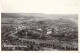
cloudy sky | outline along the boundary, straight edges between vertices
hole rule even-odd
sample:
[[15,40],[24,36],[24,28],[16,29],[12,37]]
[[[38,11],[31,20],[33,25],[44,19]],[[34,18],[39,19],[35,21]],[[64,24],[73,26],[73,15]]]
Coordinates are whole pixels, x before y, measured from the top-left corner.
[[77,8],[78,10],[78,0],[2,0],[1,3],[1,11],[5,13],[40,13],[53,14],[77,14],[78,13]]

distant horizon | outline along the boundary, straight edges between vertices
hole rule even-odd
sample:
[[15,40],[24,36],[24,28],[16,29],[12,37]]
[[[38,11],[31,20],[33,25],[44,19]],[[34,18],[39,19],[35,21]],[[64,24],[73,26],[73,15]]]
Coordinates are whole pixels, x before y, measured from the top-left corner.
[[[20,18],[20,19],[24,18],[24,21],[27,17],[27,19],[31,18],[29,19],[41,20],[50,19],[54,20],[62,18],[63,19],[68,19],[73,21],[77,23],[78,21],[78,14],[49,14],[37,13],[1,13],[1,17],[3,18]],[[11,17],[9,17],[9,16],[10,16]]]

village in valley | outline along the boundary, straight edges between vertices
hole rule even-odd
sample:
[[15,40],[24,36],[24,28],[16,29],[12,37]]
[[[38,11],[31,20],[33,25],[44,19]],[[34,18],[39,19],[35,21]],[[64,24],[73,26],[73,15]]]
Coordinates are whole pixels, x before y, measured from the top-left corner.
[[[44,15],[46,16],[42,15],[35,14],[21,15],[22,14],[18,15],[13,13],[14,14],[10,14],[2,13],[1,24],[1,44],[2,48],[1,46],[2,51],[21,51],[19,50],[26,51],[74,51],[78,50],[78,27],[76,21],[74,22],[75,19],[73,21],[71,19],[73,18],[78,18],[77,17],[77,15],[64,15],[66,16],[61,15],[57,16],[59,15]],[[64,19],[68,17],[73,17],[70,19],[70,18],[66,19]],[[48,18],[51,17],[50,19]],[[56,18],[59,17],[61,18]],[[53,19],[54,18],[56,19]]]

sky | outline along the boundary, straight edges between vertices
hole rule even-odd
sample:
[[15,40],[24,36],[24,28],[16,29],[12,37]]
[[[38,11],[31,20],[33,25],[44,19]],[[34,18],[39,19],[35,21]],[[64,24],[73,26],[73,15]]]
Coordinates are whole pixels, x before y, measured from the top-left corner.
[[78,0],[2,0],[1,3],[1,12],[4,13],[39,13],[52,14],[77,14],[78,12]]

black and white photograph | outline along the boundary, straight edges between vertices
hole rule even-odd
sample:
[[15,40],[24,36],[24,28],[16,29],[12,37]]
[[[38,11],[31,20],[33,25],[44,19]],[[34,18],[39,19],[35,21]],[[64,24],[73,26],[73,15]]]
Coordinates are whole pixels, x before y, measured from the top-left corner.
[[1,50],[4,51],[78,51],[78,14],[52,14],[36,13],[1,13]]
[[1,44],[0,51],[1,49],[0,53],[80,53],[80,25],[79,10],[80,0],[1,0],[0,2],[1,7],[0,8],[1,12],[0,23],[1,23],[0,28],[1,26],[0,31],[0,46]]

